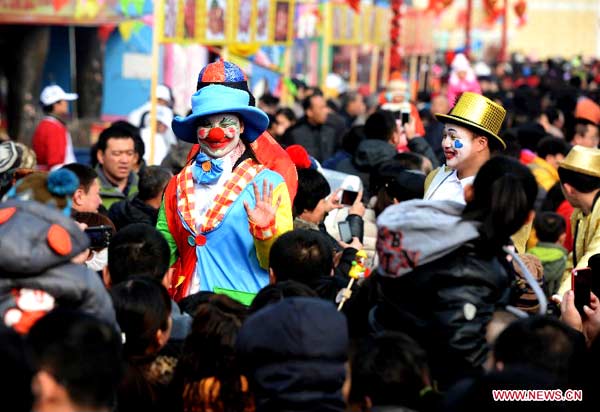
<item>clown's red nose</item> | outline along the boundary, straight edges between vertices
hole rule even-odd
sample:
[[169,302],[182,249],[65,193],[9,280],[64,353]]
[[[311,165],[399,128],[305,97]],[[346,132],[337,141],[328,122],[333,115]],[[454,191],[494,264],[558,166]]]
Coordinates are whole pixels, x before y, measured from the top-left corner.
[[223,129],[216,127],[218,128],[211,128],[207,136],[207,140],[214,141],[221,141],[225,138],[225,134],[223,130]]

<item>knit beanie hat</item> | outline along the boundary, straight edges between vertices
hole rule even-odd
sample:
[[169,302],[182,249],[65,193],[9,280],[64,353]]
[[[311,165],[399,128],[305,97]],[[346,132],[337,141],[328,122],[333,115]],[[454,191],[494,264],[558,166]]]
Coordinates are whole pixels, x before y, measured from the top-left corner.
[[47,205],[52,206],[62,211],[65,215],[69,216],[71,211],[71,197],[79,186],[79,181],[76,175],[68,169],[59,169],[47,174],[39,172],[30,174],[16,183],[14,187],[7,193],[4,200],[13,199],[17,199],[26,201],[31,200]]

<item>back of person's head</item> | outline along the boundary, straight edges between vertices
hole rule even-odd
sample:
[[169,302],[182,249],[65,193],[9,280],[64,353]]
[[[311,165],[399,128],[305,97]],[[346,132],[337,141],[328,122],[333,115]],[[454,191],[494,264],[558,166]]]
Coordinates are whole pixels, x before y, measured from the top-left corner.
[[309,297],[291,297],[265,307],[247,318],[239,332],[236,344],[236,350],[255,397],[256,411],[341,411],[345,410],[345,403],[342,396],[342,389],[346,376],[345,363],[347,359],[348,335],[345,316],[336,310],[333,304],[322,299]]
[[351,360],[352,379],[350,401],[359,403],[363,402],[368,398],[373,407],[382,406],[401,406],[413,409],[419,410],[420,394],[423,389],[429,386],[429,373],[425,351],[409,336],[398,332],[385,332],[363,340]]
[[90,166],[78,163],[71,163],[61,167],[64,169],[68,169],[76,175],[79,180],[79,184],[86,194],[88,192],[91,186],[98,177],[97,172]]
[[551,136],[547,136],[540,140],[537,146],[537,154],[540,158],[544,159],[550,155],[559,155],[566,156],[570,150],[570,146],[564,139],[558,138]]
[[496,156],[487,161],[478,172],[472,186],[471,195],[467,197],[467,204],[463,212],[463,218],[481,222],[480,233],[484,239],[491,243],[490,250],[505,244],[514,233],[525,224],[533,208],[537,196],[538,188],[536,181],[530,170],[516,160],[502,156]]
[[300,216],[305,211],[311,211],[315,209],[319,202],[330,194],[331,190],[330,185],[322,174],[316,170],[312,169],[300,169],[298,172],[298,187],[296,196],[293,203],[293,216]]
[[[35,367],[39,371],[36,378],[40,385],[42,394],[45,390],[43,383],[51,377],[57,384],[63,386],[70,400],[77,410],[113,409],[115,401],[116,387],[119,382],[122,371],[120,338],[112,327],[92,316],[77,312],[62,309],[53,311],[38,321],[31,329],[28,337]],[[47,375],[43,380],[40,374]]]
[[531,150],[535,151],[539,143],[546,135],[545,129],[537,122],[531,122],[521,125],[517,130],[517,137],[522,148]]
[[287,120],[293,124],[297,121],[297,118],[293,110],[287,107],[283,107],[283,108],[278,109],[275,114],[275,117],[280,116],[284,116]]
[[250,314],[254,313],[266,306],[276,303],[286,298],[298,296],[311,297],[318,297],[318,294],[308,286],[293,280],[286,280],[274,284],[270,284],[261,289],[254,298],[248,310]]
[[395,203],[415,199],[422,199],[424,195],[424,189],[425,175],[409,170],[404,169],[400,163],[392,162],[386,164],[378,170],[376,174],[372,175],[371,186],[377,194],[377,199],[374,209],[377,216],[386,208]]
[[560,118],[561,112],[554,106],[550,106],[543,111],[543,113],[546,117],[547,118],[549,123],[552,124]]
[[333,253],[331,248],[324,239],[324,235],[316,230],[297,229],[283,234],[272,245],[269,256],[269,265],[277,281],[293,280],[302,283],[306,284],[315,279],[325,276],[330,276],[333,266]]
[[517,136],[517,128],[512,128],[501,131],[500,136],[506,144],[506,149],[502,153],[502,155],[510,158],[519,159],[521,153],[522,147]]
[[566,223],[564,218],[559,214],[551,212],[541,212],[536,215],[534,222],[534,227],[537,236],[540,241],[545,242],[556,243],[566,230]]
[[181,357],[178,362],[173,384],[182,400],[184,410],[194,410],[200,405],[204,405],[203,410],[246,411],[251,404],[251,397],[246,387],[237,359],[235,351],[235,342],[242,324],[246,316],[246,307],[224,295],[215,294],[197,308],[192,325],[191,331],[184,344]]
[[183,354],[177,369],[182,373],[186,380],[193,381],[226,372],[227,364],[231,359],[238,332],[247,314],[247,308],[240,303],[224,295],[214,294],[198,306],[195,312],[190,333],[184,343]]
[[546,372],[558,380],[565,382],[572,382],[578,379],[581,366],[581,360],[585,353],[585,342],[577,336],[577,332],[573,330],[558,320],[548,317],[535,316],[519,320],[510,324],[497,338],[493,348],[494,360],[498,368],[516,367],[521,366],[531,367]]
[[140,223],[129,225],[119,231],[112,239],[108,249],[108,268],[110,275],[110,280],[113,285],[135,276],[149,276],[159,281],[163,279],[169,267],[170,252],[169,247],[164,237],[152,226]]
[[10,410],[16,412],[31,412],[33,403],[32,382],[34,370],[28,355],[26,343],[18,333],[11,329],[5,328],[4,325],[0,325],[0,363],[2,366],[2,374],[0,374],[0,383],[3,393],[10,395],[10,398],[5,399],[5,406],[10,405]]
[[378,110],[369,116],[366,121],[364,127],[364,133],[367,139],[374,139],[386,141],[390,140],[393,134],[397,129],[396,120],[392,112],[384,110]]
[[138,195],[139,199],[143,201],[150,200],[162,195],[167,184],[172,176],[171,172],[166,168],[159,166],[149,166],[141,170],[139,174]]
[[394,163],[408,170],[412,170],[421,171],[423,166],[424,158],[423,156],[417,153],[409,152],[405,152],[399,153],[394,157]]
[[[132,139],[134,142],[136,152],[139,154],[137,145],[135,144],[136,140],[135,133],[135,128],[127,123],[129,126],[120,123],[118,124],[113,124],[107,128],[102,131],[99,136],[96,146],[96,150],[104,152],[107,148],[108,140],[112,138],[127,139]],[[143,153],[139,155],[142,157]]]
[[364,126],[354,126],[348,130],[344,136],[342,140],[342,149],[348,153],[354,155],[361,141],[365,140],[364,130]]
[[586,174],[577,172],[563,167],[559,167],[558,172],[561,184],[568,184],[576,190],[581,193],[590,193],[600,189],[600,178]]
[[170,328],[171,301],[167,291],[157,280],[146,277],[139,277],[122,282],[111,288],[110,292],[115,310],[118,323],[124,336],[123,350],[125,359],[131,362],[139,361],[156,354],[169,338]]

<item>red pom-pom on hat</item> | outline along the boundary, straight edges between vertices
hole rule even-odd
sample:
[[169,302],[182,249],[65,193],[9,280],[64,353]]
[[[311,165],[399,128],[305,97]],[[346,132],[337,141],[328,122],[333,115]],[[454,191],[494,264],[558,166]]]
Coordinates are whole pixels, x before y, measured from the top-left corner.
[[286,150],[292,161],[298,169],[307,169],[311,167],[311,161],[308,153],[305,148],[300,145],[295,145],[287,146]]

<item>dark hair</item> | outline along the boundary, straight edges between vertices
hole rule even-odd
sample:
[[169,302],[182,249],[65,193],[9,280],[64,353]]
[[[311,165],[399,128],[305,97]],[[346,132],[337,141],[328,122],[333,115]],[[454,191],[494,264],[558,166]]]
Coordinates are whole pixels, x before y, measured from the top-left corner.
[[90,166],[78,163],[71,163],[66,165],[61,168],[72,171],[79,179],[80,187],[82,187],[85,193],[88,193],[91,186],[95,180],[98,176],[97,172]]
[[404,169],[401,165],[395,162],[391,162],[381,167],[372,177],[371,186],[377,194],[377,200],[374,209],[376,215],[378,215],[389,206],[394,203],[394,199],[400,202],[415,199],[422,199],[424,195],[424,189],[425,175]]
[[108,268],[113,285],[135,276],[147,276],[161,282],[169,267],[170,251],[167,242],[160,232],[148,224],[136,223],[127,226],[119,231],[112,239],[108,249]]
[[268,93],[263,94],[259,99],[259,101],[268,106],[277,106],[279,103],[280,99],[271,94],[267,92]]
[[463,212],[463,218],[467,220],[473,220],[481,222],[480,233],[485,243],[489,243],[489,250],[495,252],[508,241],[510,236],[514,234],[526,221],[529,214],[533,209],[538,190],[536,181],[530,170],[514,159],[502,156],[495,156],[486,162],[477,173],[473,185],[473,198],[468,202]]
[[120,128],[124,130],[132,136],[134,140],[134,149],[138,156],[138,164],[142,164],[145,151],[145,145],[141,137],[140,132],[140,128],[126,121],[122,120],[119,120],[112,123],[110,127],[116,127]]
[[600,178],[577,172],[562,167],[558,167],[558,172],[561,184],[569,184],[579,192],[584,193],[590,193],[600,188]]
[[417,409],[420,397],[420,393],[427,385],[427,379],[429,372],[425,351],[408,335],[397,332],[384,332],[373,337],[366,338],[359,344],[358,348],[351,361],[351,373],[352,379],[350,399],[356,402],[364,401],[365,397],[369,397],[374,406],[394,405]]
[[[191,410],[191,405],[202,411],[212,410],[216,412],[246,411],[251,403],[251,398],[248,392],[243,392],[241,379],[242,374],[239,368],[234,348],[239,330],[247,314],[246,307],[224,295],[215,294],[204,303],[199,306],[194,317],[190,333],[184,343],[181,357],[177,365],[173,382],[178,401],[183,403],[181,410]],[[212,385],[208,391],[202,389],[201,383],[208,378],[214,378]],[[207,393],[214,394],[218,386],[217,399],[205,399]]]
[[159,166],[147,166],[139,172],[139,181],[138,185],[139,191],[137,196],[140,200],[144,201],[155,198],[163,193],[165,188],[172,176],[171,172],[166,168]]
[[269,265],[278,281],[293,280],[306,284],[312,280],[324,276],[330,276],[333,265],[333,252],[330,246],[325,240],[323,234],[315,230],[297,229],[280,236],[272,245],[269,256]]
[[348,153],[354,155],[359,145],[365,138],[364,130],[364,126],[353,126],[346,132],[342,139],[342,149]]
[[340,104],[341,108],[345,110],[349,104],[350,104],[356,100],[360,95],[358,92],[354,91],[350,91],[343,93],[340,97]]
[[318,297],[318,294],[308,286],[293,280],[287,280],[267,285],[258,292],[248,309],[249,315],[267,306],[278,302],[286,298],[295,296],[312,297]]
[[298,120],[294,112],[289,108],[285,107],[277,110],[276,114],[275,112],[275,117],[281,115],[285,117],[286,119],[292,123],[294,123]]
[[[128,139],[132,139],[135,145],[136,140],[134,136],[134,132],[127,127],[121,124],[116,125],[114,124],[107,128],[102,131],[99,136],[96,146],[96,151],[100,151],[104,152],[106,149],[108,140],[112,138]],[[137,146],[135,149],[137,153]],[[142,157],[143,154],[139,156]]]
[[270,113],[265,113],[267,116],[269,121],[268,126],[268,128],[271,128],[276,123],[276,119],[275,115],[269,114]]
[[560,112],[556,107],[552,106],[551,106],[542,112],[546,115],[546,116],[548,120],[551,124],[555,122],[555,121],[559,119]]
[[54,105],[59,102],[56,102],[49,105],[43,105],[42,103],[42,109],[44,114],[50,114],[52,113],[54,109]]
[[534,316],[513,322],[499,335],[494,344],[494,359],[499,362],[503,362],[505,366],[530,366],[549,373],[555,378],[566,381],[574,377],[573,371],[578,367],[577,358],[586,352],[585,343],[577,337],[577,332],[571,329],[560,321],[548,317]]
[[156,280],[146,277],[137,277],[118,284],[111,288],[110,292],[115,310],[117,321],[125,338],[123,346],[124,358],[130,362],[135,363],[145,361],[154,357],[160,348],[152,346],[156,344],[156,334],[158,330],[167,331],[169,319],[171,312],[171,302],[167,291],[163,285]]
[[549,211],[553,212],[558,210],[559,207],[565,200],[564,194],[563,194],[560,182],[556,182],[550,189],[547,193],[541,205],[540,210],[545,211]]
[[107,408],[112,410],[115,402],[116,389],[122,373],[120,338],[111,326],[90,315],[64,309],[57,309],[48,314],[35,323],[29,332],[28,339],[36,368],[48,372],[66,389],[71,400],[83,409]]
[[11,411],[18,412],[31,412],[34,399],[31,388],[34,369],[27,350],[25,339],[12,329],[7,328],[2,324],[0,327],[0,363],[2,366],[2,374],[0,374],[0,383],[3,393],[10,395],[9,403]]
[[403,169],[421,171],[425,157],[417,153],[409,152],[402,152],[404,153],[399,153],[395,155],[393,162],[399,166],[405,168]]
[[307,110],[311,108],[312,104],[312,99],[316,97],[323,97],[322,94],[314,93],[304,99],[302,103],[303,110],[306,112]]
[[565,157],[569,152],[571,147],[564,139],[558,138],[551,136],[547,136],[539,141],[537,148],[537,154],[540,158],[545,159],[549,155],[554,155],[561,154]]
[[396,119],[391,111],[383,110],[378,110],[368,117],[365,123],[364,132],[367,139],[376,139],[378,140],[389,141],[393,134],[397,129]]
[[566,223],[564,218],[559,214],[551,212],[541,212],[536,215],[534,222],[534,227],[537,236],[540,241],[553,243],[557,242],[560,236],[566,232]]
[[310,169],[300,169],[298,172],[298,187],[296,196],[293,203],[293,213],[294,217],[298,216],[306,210],[309,211],[313,211],[319,202],[330,194],[331,190],[330,185],[322,174],[316,170]]

